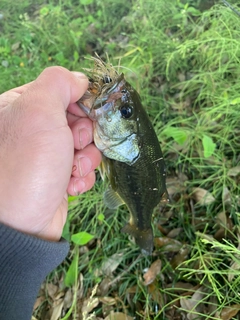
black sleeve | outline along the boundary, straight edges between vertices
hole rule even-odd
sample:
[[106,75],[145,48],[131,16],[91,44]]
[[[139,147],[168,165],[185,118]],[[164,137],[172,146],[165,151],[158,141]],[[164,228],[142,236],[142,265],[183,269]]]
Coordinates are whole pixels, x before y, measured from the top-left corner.
[[57,242],[53,242],[47,241],[19,232],[4,225],[0,224],[0,319],[9,320],[27,320],[31,319],[33,307],[35,301],[41,284],[47,275],[63,261],[67,254],[69,249],[69,244],[64,239]]

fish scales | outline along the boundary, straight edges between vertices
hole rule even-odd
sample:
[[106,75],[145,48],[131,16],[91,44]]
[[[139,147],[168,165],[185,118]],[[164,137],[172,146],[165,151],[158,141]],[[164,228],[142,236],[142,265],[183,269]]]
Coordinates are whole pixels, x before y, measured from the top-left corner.
[[[87,95],[78,102],[79,106],[85,111],[94,122],[94,141],[96,145],[103,153],[103,166],[110,183],[110,188],[106,191],[104,196],[106,204],[111,208],[115,208],[122,204],[126,204],[130,212],[130,219],[128,224],[123,227],[122,231],[132,235],[144,254],[151,254],[153,247],[153,234],[151,224],[151,218],[154,209],[161,200],[164,193],[166,193],[165,176],[165,167],[162,153],[159,142],[151,122],[145,110],[142,105],[139,94],[124,78],[123,74],[119,75],[112,66],[106,65],[100,59],[96,59],[98,68],[97,76],[90,85]],[[104,79],[109,79],[105,86]]]

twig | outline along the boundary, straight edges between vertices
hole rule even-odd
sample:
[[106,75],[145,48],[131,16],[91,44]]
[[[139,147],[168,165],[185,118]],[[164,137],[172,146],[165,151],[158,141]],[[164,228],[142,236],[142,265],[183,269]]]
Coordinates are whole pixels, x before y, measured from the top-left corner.
[[239,16],[240,16],[240,12],[235,9],[232,5],[225,0],[222,0],[224,4],[237,14]]

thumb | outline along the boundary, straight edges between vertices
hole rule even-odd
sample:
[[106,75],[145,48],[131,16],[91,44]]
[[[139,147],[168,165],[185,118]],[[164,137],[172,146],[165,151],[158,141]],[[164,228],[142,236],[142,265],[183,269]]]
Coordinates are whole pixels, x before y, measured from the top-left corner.
[[[76,102],[84,93],[88,87],[88,80],[86,76],[82,73],[75,72],[73,73],[66,69],[62,67],[55,66],[47,68],[41,73],[37,79],[28,86],[27,90],[23,92],[18,101],[23,99],[24,105],[34,109],[38,107],[43,111],[51,113],[60,111],[60,110],[65,111],[70,103]],[[53,110],[53,108],[58,108],[59,110]]]

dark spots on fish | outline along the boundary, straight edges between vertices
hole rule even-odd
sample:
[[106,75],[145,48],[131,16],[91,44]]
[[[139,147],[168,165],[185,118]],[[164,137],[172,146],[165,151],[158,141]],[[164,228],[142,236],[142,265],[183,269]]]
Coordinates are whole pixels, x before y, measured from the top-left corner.
[[121,92],[122,94],[126,94],[127,92],[127,90],[126,89],[122,89]]
[[112,80],[110,76],[105,75],[103,78],[104,85],[105,84],[107,84],[112,82]]
[[128,119],[132,116],[133,112],[133,108],[130,105],[126,104],[124,105],[120,108],[120,110],[121,114],[124,119]]

